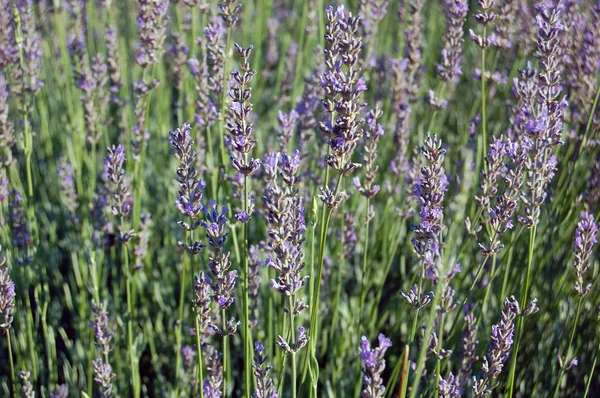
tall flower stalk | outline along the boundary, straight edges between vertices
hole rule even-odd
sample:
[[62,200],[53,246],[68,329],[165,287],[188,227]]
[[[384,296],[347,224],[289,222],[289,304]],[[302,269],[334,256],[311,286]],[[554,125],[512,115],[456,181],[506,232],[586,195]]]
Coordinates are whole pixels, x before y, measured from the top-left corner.
[[249,60],[253,47],[251,46],[246,49],[236,44],[236,48],[242,61],[240,65],[241,71],[235,71],[231,73],[234,83],[229,94],[232,103],[229,110],[232,117],[227,126],[231,139],[230,143],[233,151],[232,167],[244,176],[243,209],[240,213],[236,214],[236,219],[243,223],[243,246],[242,250],[243,272],[243,301],[244,313],[243,318],[244,364],[245,388],[247,397],[250,389],[252,368],[251,357],[251,340],[249,322],[249,315],[250,307],[248,294],[249,276],[249,233],[248,224],[252,213],[249,205],[250,195],[250,177],[260,168],[260,161],[250,157],[257,141],[253,134],[253,125],[248,121],[252,111],[251,90],[249,86],[256,71],[251,69]]
[[[285,355],[291,356],[292,366],[292,398],[297,396],[297,384],[296,353],[308,343],[309,339],[307,330],[301,326],[296,333],[296,320],[307,306],[302,299],[297,299],[297,295],[304,286],[308,277],[301,274],[305,267],[303,246],[305,227],[303,198],[299,196],[295,187],[298,180],[297,174],[300,166],[300,156],[298,151],[292,156],[285,154],[275,154],[268,158],[265,168],[268,179],[267,191],[263,199],[269,223],[268,234],[269,238],[268,247],[273,254],[266,259],[265,264],[273,269],[277,274],[277,278],[271,280],[270,286],[285,297],[289,302],[285,303],[284,311],[289,317],[289,337],[278,335],[277,344]],[[278,169],[280,173],[285,186],[280,187],[277,181]],[[282,326],[282,331],[286,329]]]
[[6,335],[7,343],[9,367],[10,371],[10,388],[11,394],[14,394],[15,382],[15,372],[10,331],[12,324],[15,305],[15,298],[16,294],[15,289],[15,285],[10,276],[8,267],[5,266],[6,259],[3,257],[0,264],[0,333]]
[[[320,79],[320,84],[326,94],[323,102],[324,110],[330,116],[329,120],[320,123],[320,128],[328,140],[328,153],[326,157],[325,184],[319,196],[323,203],[320,219],[321,229],[320,234],[318,268],[316,279],[316,287],[310,304],[311,310],[311,332],[310,353],[312,360],[307,359],[309,365],[316,361],[316,347],[318,339],[318,325],[319,299],[329,224],[333,210],[337,209],[347,197],[342,184],[343,177],[351,173],[361,165],[351,161],[351,156],[363,132],[361,128],[362,121],[359,117],[361,105],[359,97],[367,88],[363,78],[359,76],[359,59],[362,43],[359,33],[360,17],[345,12],[343,5],[336,8],[328,7],[326,11],[326,26],[325,37],[326,47],[324,51],[326,68]],[[318,381],[318,369],[311,368],[311,396],[316,396]],[[338,174],[335,190],[329,188],[330,169],[336,170]]]
[[[541,213],[541,208],[548,195],[547,189],[556,172],[558,162],[552,152],[555,147],[560,144],[563,127],[563,114],[567,104],[565,99],[560,97],[561,85],[560,59],[559,54],[560,50],[559,43],[563,26],[561,20],[562,2],[555,7],[551,4],[541,3],[537,5],[538,13],[536,18],[538,51],[536,55],[539,60],[541,70],[539,74],[537,106],[533,109],[526,126],[527,137],[530,144],[527,158],[525,162],[528,178],[526,182],[527,191],[521,195],[525,209],[525,214],[518,219],[529,231],[528,261],[525,281],[521,291],[521,307],[525,306],[528,298],[537,230]],[[514,389],[517,357],[523,328],[524,318],[520,317],[517,322],[514,354],[511,363],[508,387],[508,396],[512,397]]]
[[[131,374],[131,389],[130,393],[137,398],[141,392],[141,382],[139,378],[139,372],[133,344],[134,336],[133,324],[134,318],[133,308],[132,279],[132,270],[130,265],[129,250],[128,243],[134,237],[134,232],[130,229],[126,219],[130,216],[132,205],[132,199],[130,191],[129,182],[125,174],[124,164],[125,160],[125,148],[121,145],[107,148],[108,155],[105,159],[104,164],[104,172],[110,184],[109,193],[110,193],[112,214],[119,221],[119,240],[122,244],[123,265],[123,269],[126,279],[126,291],[127,313],[125,314],[127,326],[127,352]],[[109,373],[107,369],[103,369]]]
[[365,131],[365,137],[366,141],[364,149],[363,162],[365,171],[364,182],[361,183],[359,177],[354,177],[354,184],[359,193],[366,199],[365,216],[365,236],[361,274],[360,314],[358,320],[361,324],[366,296],[367,265],[369,242],[369,227],[374,215],[374,209],[371,204],[371,200],[376,196],[380,189],[380,185],[375,184],[375,180],[377,176],[378,167],[375,163],[377,156],[377,149],[378,143],[384,132],[382,125],[377,122],[383,115],[383,111],[378,107],[368,112],[366,118],[367,129]]
[[[483,158],[487,151],[487,98],[486,85],[487,81],[486,68],[486,58],[488,51],[488,47],[496,45],[496,38],[493,32],[488,35],[488,30],[491,23],[495,20],[497,16],[493,10],[495,6],[495,0],[478,0],[478,4],[481,9],[474,14],[476,21],[483,26],[483,30],[482,35],[478,35],[472,30],[470,30],[470,36],[477,46],[481,48],[481,118],[482,138],[480,148],[481,155],[477,158],[483,162]],[[484,162],[484,167],[487,171],[487,167]]]
[[571,348],[573,343],[578,324],[583,298],[590,292],[591,284],[585,284],[584,278],[589,270],[591,265],[591,257],[593,248],[597,243],[598,226],[592,214],[587,211],[583,211],[580,216],[580,220],[575,231],[574,246],[575,259],[573,266],[576,275],[576,279],[573,288],[574,291],[577,296],[577,307],[572,329],[570,335],[564,357],[559,355],[560,372],[554,392],[554,397],[558,397],[563,377],[567,371],[577,362],[577,357],[569,357]]
[[[194,231],[199,228],[201,223],[199,217],[202,213],[201,199],[204,186],[199,177],[196,167],[196,153],[192,139],[190,124],[185,123],[175,131],[170,132],[170,142],[175,150],[175,156],[180,162],[177,171],[177,180],[179,187],[178,197],[175,203],[177,210],[185,219],[177,222],[185,230],[186,240],[178,242],[178,246],[190,255],[189,259],[193,274],[194,270],[194,257],[203,249],[204,245],[198,241],[194,241]],[[183,262],[181,271],[180,294],[178,312],[178,322],[176,351],[177,355],[177,380],[179,380],[181,367],[179,363],[180,361],[182,338],[182,329],[184,313],[185,292],[188,291],[187,284],[187,257]],[[198,344],[198,372],[202,373],[202,357],[201,346]],[[196,336],[200,336],[199,319],[195,317]],[[196,387],[202,380],[201,376],[196,378]]]

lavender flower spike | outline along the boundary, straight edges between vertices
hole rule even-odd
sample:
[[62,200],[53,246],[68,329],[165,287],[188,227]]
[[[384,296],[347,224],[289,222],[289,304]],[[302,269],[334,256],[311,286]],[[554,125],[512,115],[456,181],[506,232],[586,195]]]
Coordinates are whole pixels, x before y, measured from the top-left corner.
[[382,378],[382,374],[385,368],[385,363],[384,355],[387,349],[392,346],[391,341],[382,334],[378,335],[378,347],[372,349],[368,340],[365,336],[361,336],[361,346],[359,350],[359,355],[363,365],[362,371],[363,373],[363,387],[361,393],[361,398],[380,398],[384,397],[385,391],[384,383]]
[[461,62],[464,40],[463,28],[468,10],[468,0],[444,0],[444,10],[447,19],[446,26],[446,31],[443,37],[444,46],[442,50],[442,59],[441,63],[437,65],[436,70],[443,81],[456,82],[462,74]]
[[94,314],[94,319],[90,323],[94,330],[96,339],[95,344],[100,354],[106,356],[111,350],[110,343],[115,332],[108,328],[108,314],[104,308],[104,304],[101,302],[98,304],[92,304],[92,310]]
[[521,314],[520,308],[518,302],[514,296],[504,300],[504,310],[501,314],[501,318],[499,323],[492,326],[491,340],[489,345],[488,352],[483,360],[482,367],[485,377],[481,379],[474,378],[473,389],[474,396],[478,398],[490,395],[495,381],[502,371],[504,364],[508,358],[510,350],[514,342],[515,321],[517,316]]
[[19,373],[19,377],[22,381],[22,394],[23,398],[35,398],[35,394],[33,386],[30,380],[31,374],[29,371],[22,371]]
[[113,372],[112,367],[108,364],[104,363],[102,359],[97,359],[92,362],[93,368],[94,380],[99,387],[99,398],[113,398],[113,388],[112,381],[116,376]]
[[139,45],[136,61],[142,68],[147,68],[159,62],[163,49],[163,42],[165,38],[166,21],[169,2],[168,0],[137,0],[139,12],[137,19],[139,33]]
[[269,359],[268,355],[264,355],[264,345],[257,341],[254,346],[256,353],[254,357],[255,364],[253,366],[254,371],[253,373],[256,379],[256,383],[257,387],[253,395],[253,398],[278,398],[278,396],[273,381],[269,376],[272,367],[267,365]]
[[8,331],[11,327],[13,319],[13,313],[15,305],[15,298],[16,294],[15,289],[15,283],[11,280],[8,268],[3,266],[6,259],[2,259],[2,263],[0,267],[0,334]]
[[574,246],[575,260],[573,266],[576,273],[576,280],[574,286],[575,292],[580,296],[586,296],[591,287],[591,284],[584,286],[584,277],[588,270],[591,264],[590,258],[592,253],[592,249],[597,242],[598,227],[592,214],[587,211],[581,213],[579,222],[575,233]]

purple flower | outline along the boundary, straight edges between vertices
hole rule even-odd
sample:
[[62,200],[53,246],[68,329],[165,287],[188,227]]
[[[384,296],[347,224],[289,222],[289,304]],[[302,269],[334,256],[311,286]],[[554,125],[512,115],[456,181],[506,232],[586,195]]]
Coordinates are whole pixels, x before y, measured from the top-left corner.
[[227,129],[230,135],[230,143],[233,150],[233,157],[232,162],[233,168],[245,176],[249,176],[255,173],[260,167],[260,160],[249,158],[248,154],[251,154],[257,141],[253,134],[253,126],[249,119],[252,112],[251,94],[251,90],[249,86],[256,71],[251,69],[249,60],[253,47],[251,46],[245,49],[236,44],[237,52],[242,59],[241,68],[241,72],[237,70],[231,73],[235,84],[230,88],[229,96],[232,102],[229,113],[230,119],[227,124]]
[[367,87],[363,78],[359,76],[358,55],[361,51],[362,41],[358,33],[360,18],[345,13],[342,6],[335,13],[331,6],[326,10],[326,32],[325,37],[326,47],[324,51],[327,69],[323,73],[320,80],[326,94],[323,102],[325,111],[329,113],[336,112],[336,117],[333,126],[326,122],[320,124],[321,131],[327,136],[331,150],[326,160],[328,165],[342,174],[348,175],[356,168],[360,166],[350,160],[353,151],[361,135],[360,127],[363,121],[357,116],[362,105],[359,98],[361,93],[365,91]]
[[49,398],[68,398],[68,389],[67,385],[63,384],[56,384],[54,390],[49,394]]
[[391,341],[382,334],[378,335],[378,347],[371,348],[369,341],[365,336],[361,337],[359,353],[360,358],[363,364],[362,370],[363,374],[363,385],[361,393],[361,397],[365,397],[380,398],[384,396],[385,392],[385,388],[382,376],[386,363],[384,357],[387,348],[392,346]]
[[94,319],[90,323],[90,324],[94,330],[96,340],[94,343],[97,348],[99,353],[104,356],[107,356],[112,349],[110,345],[112,338],[115,333],[114,331],[108,328],[108,313],[104,310],[104,305],[101,301],[99,304],[92,304],[92,310],[94,314]]
[[104,363],[102,359],[97,359],[92,361],[93,369],[94,380],[99,388],[99,393],[100,397],[105,398],[111,398],[114,392],[113,389],[112,380],[117,376],[113,372],[112,368],[108,363]]
[[31,375],[29,371],[22,371],[19,373],[19,377],[22,381],[22,390],[21,390],[23,398],[35,398],[35,395],[34,388],[30,380]]
[[10,192],[9,209],[9,219],[12,232],[11,243],[16,248],[19,253],[19,258],[15,259],[18,263],[24,265],[29,264],[31,260],[29,251],[32,244],[31,237],[22,204],[23,197],[18,190],[12,189]]
[[590,260],[593,248],[597,242],[598,226],[592,214],[588,210],[581,213],[579,222],[576,229],[574,241],[574,246],[575,260],[573,266],[576,273],[576,280],[574,286],[575,292],[580,296],[585,296],[591,288],[591,284],[584,285],[584,277],[588,270],[591,264]]
[[213,248],[219,249],[223,247],[226,241],[226,239],[229,233],[224,231],[226,224],[229,220],[226,216],[228,210],[226,206],[222,206],[221,213],[217,209],[217,205],[215,200],[210,200],[209,205],[210,209],[203,205],[202,210],[206,217],[207,221],[203,221],[199,224],[206,230],[206,237]]
[[446,15],[446,30],[443,39],[442,62],[437,65],[436,69],[443,81],[453,82],[457,82],[462,73],[461,61],[463,49],[464,39],[463,28],[468,10],[468,1],[464,0],[444,0],[444,11]]
[[4,267],[5,259],[2,259],[2,264],[0,264],[0,331],[6,331],[11,328],[11,325],[13,321],[13,313],[15,305],[15,299],[16,295],[15,288],[15,283],[11,280],[8,268]]
[[253,395],[253,398],[278,398],[277,392],[272,379],[269,374],[272,368],[273,367],[267,365],[269,359],[268,355],[264,355],[264,345],[256,340],[254,346],[255,352],[253,369],[253,373],[255,377],[257,387]]
[[79,206],[78,201],[78,196],[76,191],[73,173],[73,168],[71,164],[67,162],[65,158],[61,158],[57,172],[62,189],[63,199],[71,218],[75,222],[77,222],[77,218],[76,213]]
[[180,187],[176,207],[183,216],[191,219],[191,224],[182,224],[186,230],[196,230],[200,225],[197,220],[202,209],[201,201],[202,197],[202,191],[205,187],[203,183],[200,179],[196,167],[196,153],[191,135],[191,125],[185,122],[178,130],[169,132],[170,142],[175,150],[175,155],[180,161],[177,171],[177,181]]
[[443,221],[443,209],[442,205],[445,191],[448,184],[444,171],[443,164],[445,151],[442,147],[442,142],[438,139],[436,134],[432,137],[428,134],[422,153],[427,164],[421,168],[421,175],[416,184],[413,195],[416,196],[421,204],[420,217],[421,215],[421,222],[415,229],[415,237],[413,240],[413,245],[416,252],[420,259],[425,259],[428,253],[436,255],[435,250],[438,246],[439,236],[444,228]]
[[496,380],[502,371],[504,363],[508,359],[511,348],[514,342],[515,321],[517,316],[521,314],[518,302],[513,296],[504,300],[504,309],[501,314],[500,322],[492,326],[491,339],[488,348],[488,352],[483,360],[482,367],[485,377],[481,379],[474,378],[473,388],[473,392],[476,397],[482,397],[490,394]]
[[169,0],[137,0],[139,13],[137,19],[139,35],[139,45],[136,61],[142,68],[147,68],[159,62],[162,54],[167,20],[167,15]]

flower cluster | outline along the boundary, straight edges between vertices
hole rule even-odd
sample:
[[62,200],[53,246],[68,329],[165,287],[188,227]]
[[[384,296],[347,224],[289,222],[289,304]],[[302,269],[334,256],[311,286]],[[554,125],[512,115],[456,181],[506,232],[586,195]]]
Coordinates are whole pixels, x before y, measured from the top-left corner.
[[462,56],[464,40],[463,28],[468,10],[468,1],[464,0],[444,0],[444,11],[446,15],[446,30],[443,38],[442,61],[437,65],[436,69],[442,80],[448,82],[456,82],[462,74],[461,60]]
[[95,344],[98,350],[99,354],[106,357],[112,349],[110,345],[112,338],[115,333],[114,331],[108,328],[108,314],[104,308],[104,304],[101,302],[98,304],[92,304],[92,310],[94,314],[94,319],[90,323],[90,324],[94,330],[95,336]]
[[448,183],[444,170],[443,164],[445,151],[442,147],[442,141],[435,135],[432,137],[429,133],[422,149],[426,165],[421,168],[421,175],[415,187],[413,194],[418,200],[421,206],[420,212],[421,222],[415,229],[415,236],[412,240],[413,245],[418,257],[424,259],[431,260],[438,254],[440,241],[440,236],[444,228],[443,219],[443,199]]
[[[379,107],[368,111],[366,118],[367,128],[364,135],[366,140],[364,149],[363,162],[365,171],[364,184],[361,184],[359,177],[355,177],[353,181],[356,188],[363,197],[373,199],[380,189],[379,185],[373,184],[377,176],[378,167],[375,163],[377,156],[377,147],[379,140],[384,134],[383,127],[378,123],[378,119],[382,118],[383,112]],[[369,214],[366,219],[370,220],[372,217],[371,209],[368,209]]]
[[385,387],[382,378],[382,374],[385,369],[386,362],[384,358],[386,350],[392,346],[391,341],[382,334],[378,335],[378,347],[372,349],[368,339],[364,336],[361,337],[359,355],[363,365],[362,369],[363,375],[363,385],[361,393],[361,397],[366,398],[380,398],[384,397],[385,391]]
[[18,11],[15,15],[15,42],[20,60],[20,67],[12,69],[15,74],[14,79],[17,84],[15,88],[22,94],[27,93],[35,96],[44,84],[40,79],[40,71],[42,54],[41,43],[41,39],[36,26],[33,0],[19,0],[14,3]]
[[35,394],[33,385],[30,380],[31,374],[29,371],[22,371],[19,373],[19,377],[22,381],[22,390],[21,390],[23,398],[35,398]]
[[264,345],[258,341],[254,343],[255,352],[253,369],[254,369],[253,373],[256,379],[256,383],[257,387],[253,395],[253,398],[278,398],[278,396],[272,380],[269,376],[272,367],[267,365],[269,358],[264,352]]
[[548,7],[544,4],[538,4],[537,30],[538,55],[541,70],[539,74],[538,88],[537,92],[538,100],[537,106],[530,105],[530,117],[525,126],[526,135],[525,139],[529,149],[525,165],[529,179],[525,182],[529,192],[521,195],[525,210],[525,214],[518,219],[529,229],[538,224],[541,212],[541,208],[547,196],[547,188],[556,173],[557,163],[556,157],[553,153],[553,148],[561,142],[561,136],[563,128],[563,112],[567,105],[566,98],[559,99],[561,87],[561,77],[559,61],[559,35],[562,30],[562,24],[559,18],[562,7]]
[[[125,149],[122,145],[114,146],[107,148],[108,155],[104,161],[104,172],[110,185],[109,192],[111,200],[111,206],[112,214],[122,220],[131,213],[133,199],[130,191],[129,182],[126,177],[124,168],[125,156]],[[123,225],[120,225],[120,240],[124,243],[129,242],[133,236],[133,231],[125,230]]]
[[99,397],[104,398],[112,398],[114,393],[112,382],[116,375],[113,371],[112,367],[101,359],[97,359],[92,361],[94,380],[99,388]]
[[22,202],[23,201],[23,197],[17,189],[11,189],[9,196],[9,219],[12,232],[11,242],[13,246],[19,253],[19,257],[15,260],[20,264],[25,266],[31,262],[30,251],[32,244],[31,236],[25,215]]
[[[477,0],[480,9],[475,12],[474,17],[476,22],[484,26],[484,32],[498,16],[494,11],[495,5],[495,0]],[[497,43],[496,33],[492,32],[487,35],[477,35],[471,28],[470,33],[470,37],[475,43],[479,47],[484,50],[491,46],[495,46]]]
[[141,159],[141,154],[146,145],[149,138],[149,134],[146,125],[146,119],[147,99],[153,89],[159,86],[159,80],[154,80],[149,83],[142,79],[139,79],[134,85],[135,103],[134,107],[135,123],[133,127],[133,137],[131,141],[131,144],[133,152],[133,159],[139,162]]
[[0,331],[5,332],[10,329],[13,321],[13,313],[15,305],[15,299],[16,295],[15,288],[15,284],[11,279],[8,268],[4,266],[5,260],[3,257],[0,267]]
[[477,397],[483,397],[490,394],[493,387],[493,383],[501,373],[504,363],[508,359],[509,353],[514,341],[515,320],[521,313],[517,300],[512,296],[504,300],[504,309],[501,314],[500,322],[492,327],[491,339],[486,356],[483,360],[482,367],[485,377],[481,379],[473,378],[473,394]]
[[138,14],[137,21],[139,33],[139,46],[136,61],[142,68],[146,68],[158,63],[163,51],[163,42],[165,38],[165,34],[169,1],[167,0],[137,0],[138,4]]
[[201,272],[199,275],[194,277],[193,289],[195,294],[194,305],[199,322],[199,333],[204,333],[211,322],[210,299],[209,283],[205,273]]
[[598,226],[592,214],[586,211],[581,213],[579,222],[576,229],[574,241],[574,246],[575,260],[573,266],[576,273],[576,280],[574,286],[575,292],[580,296],[585,296],[591,288],[591,284],[584,286],[584,277],[591,265],[590,260],[593,248],[597,241]]
[[64,204],[68,211],[71,219],[72,220],[77,223],[78,220],[76,214],[79,206],[78,201],[78,196],[76,191],[73,173],[73,168],[71,164],[66,161],[66,159],[62,158],[59,165],[57,172],[61,185]]
[[362,105],[359,99],[361,94],[367,89],[364,79],[359,76],[358,62],[362,41],[358,33],[360,18],[345,13],[343,7],[338,7],[335,11],[332,7],[328,7],[326,13],[327,20],[325,41],[328,47],[324,50],[326,59],[326,70],[321,77],[320,84],[327,95],[323,103],[326,112],[332,116],[332,121],[328,120],[320,123],[320,129],[328,137],[330,150],[326,160],[328,165],[336,170],[341,174],[348,175],[360,165],[351,161],[352,154],[363,133],[361,128],[362,120],[359,116]]
[[232,103],[229,109],[229,114],[231,118],[227,125],[230,136],[230,143],[234,153],[232,161],[233,168],[245,176],[249,176],[255,173],[260,167],[260,161],[256,159],[248,158],[255,146],[257,141],[253,134],[253,126],[249,119],[252,112],[251,93],[251,89],[249,86],[256,71],[252,70],[248,61],[252,51],[252,46],[246,49],[236,44],[237,51],[242,60],[240,65],[241,71],[236,71],[232,72],[232,76],[235,83],[231,88],[229,95]]
[[[196,151],[193,149],[194,145],[191,135],[191,125],[185,122],[180,128],[174,131],[170,132],[170,142],[175,150],[175,156],[180,162],[177,171],[177,181],[179,185],[179,190],[178,197],[175,203],[176,207],[182,216],[189,218],[189,222],[182,220],[177,222],[187,231],[195,231],[201,224],[199,217],[203,208],[201,202],[204,185],[200,179],[196,167]],[[192,242],[191,246],[182,241],[177,244],[191,254],[197,254],[204,246],[199,242]]]

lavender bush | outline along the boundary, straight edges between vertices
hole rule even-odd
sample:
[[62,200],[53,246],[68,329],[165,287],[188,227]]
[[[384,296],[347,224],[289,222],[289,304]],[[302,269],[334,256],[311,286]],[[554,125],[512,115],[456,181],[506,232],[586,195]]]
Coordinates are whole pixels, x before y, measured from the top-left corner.
[[600,2],[567,0],[341,0],[333,5],[322,0],[88,0],[66,1],[0,0],[0,377],[0,397],[366,397],[592,397],[600,395],[600,300],[598,250],[600,205]]

